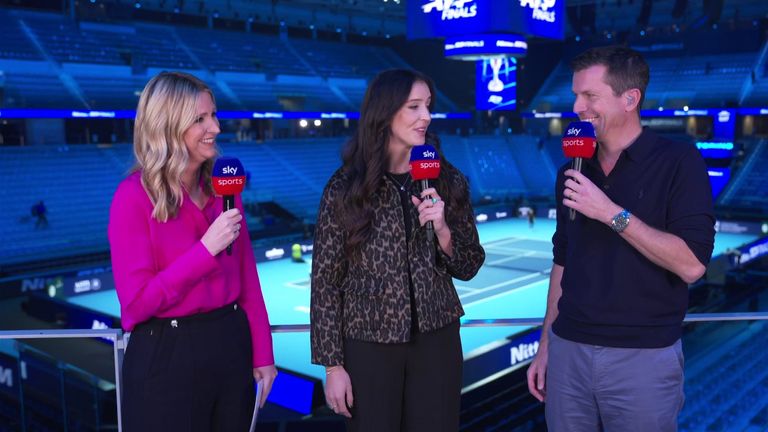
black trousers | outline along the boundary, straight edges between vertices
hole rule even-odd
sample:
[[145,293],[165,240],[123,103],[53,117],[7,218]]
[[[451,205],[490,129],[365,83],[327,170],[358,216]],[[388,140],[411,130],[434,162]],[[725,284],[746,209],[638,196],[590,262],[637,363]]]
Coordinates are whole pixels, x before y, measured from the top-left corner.
[[463,361],[458,321],[434,332],[416,334],[410,342],[401,344],[385,344],[365,342],[346,339],[344,348],[345,368],[350,376],[354,399],[352,419],[347,422],[347,432],[456,432],[459,428],[460,397]]
[[248,432],[255,399],[252,369],[252,351],[249,325],[245,313],[234,304],[206,313],[175,319],[153,319],[137,326],[131,334],[123,365],[123,424],[125,432],[207,432],[211,431],[234,432]]

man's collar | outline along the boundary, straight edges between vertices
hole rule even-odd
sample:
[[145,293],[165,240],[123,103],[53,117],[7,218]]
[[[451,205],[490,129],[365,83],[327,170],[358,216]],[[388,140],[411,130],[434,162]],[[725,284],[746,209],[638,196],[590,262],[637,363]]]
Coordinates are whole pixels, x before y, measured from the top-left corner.
[[[646,158],[652,151],[657,140],[657,134],[647,127],[643,127],[640,135],[625,149],[621,152],[630,160],[634,162],[640,162]],[[599,165],[598,153],[600,148],[600,142],[597,143],[597,148],[592,158],[588,160],[590,164]]]
[[637,162],[643,161],[652,151],[657,141],[657,135],[647,127],[643,127],[641,134],[638,136],[632,144],[624,150],[630,160]]

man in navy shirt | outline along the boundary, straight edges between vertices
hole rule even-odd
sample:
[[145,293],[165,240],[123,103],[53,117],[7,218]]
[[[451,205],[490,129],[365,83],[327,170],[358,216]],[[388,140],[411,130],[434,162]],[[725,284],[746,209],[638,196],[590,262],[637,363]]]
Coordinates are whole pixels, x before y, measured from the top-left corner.
[[[688,305],[688,285],[703,276],[714,245],[714,214],[706,166],[695,146],[671,141],[641,127],[639,112],[649,79],[649,66],[637,52],[621,46],[593,48],[572,60],[575,114],[594,125],[599,146],[593,159],[587,160],[581,173],[564,165],[559,171],[556,186],[557,228],[553,238],[554,262],[551,273],[546,313],[539,350],[528,371],[528,389],[538,399],[544,402],[549,431],[677,431],[677,418],[683,404],[683,356],[681,347],[682,323]],[[568,220],[569,207],[577,211],[575,220]]]

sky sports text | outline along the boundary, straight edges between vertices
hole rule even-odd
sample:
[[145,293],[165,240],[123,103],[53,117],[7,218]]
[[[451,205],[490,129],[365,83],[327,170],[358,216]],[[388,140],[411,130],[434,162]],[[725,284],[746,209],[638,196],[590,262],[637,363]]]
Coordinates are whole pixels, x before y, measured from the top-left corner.
[[245,181],[245,177],[237,177],[233,178],[216,178],[216,184],[221,186],[234,185],[244,185]]
[[571,128],[567,130],[567,135],[572,136],[577,136],[581,131],[581,129],[577,128]]
[[227,166],[223,168],[222,172],[226,175],[233,175],[233,176],[237,174],[238,169],[237,167]]
[[422,169],[436,168],[440,168],[440,162],[438,161],[434,161],[430,162],[420,162],[418,166]]
[[[563,139],[562,141],[562,145],[563,147],[576,146],[584,146],[588,144],[582,139],[579,139],[575,138],[573,139]],[[593,143],[589,143],[590,145]]]

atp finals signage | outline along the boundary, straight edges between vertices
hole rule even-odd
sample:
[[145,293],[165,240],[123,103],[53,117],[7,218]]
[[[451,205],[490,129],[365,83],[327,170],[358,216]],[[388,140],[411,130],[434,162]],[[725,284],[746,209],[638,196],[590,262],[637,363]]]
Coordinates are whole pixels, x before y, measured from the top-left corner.
[[558,0],[520,0],[520,6],[529,8],[532,10],[531,15],[531,19],[553,23],[558,19],[554,8]]
[[471,35],[460,37],[447,37],[444,44],[445,53],[445,57],[451,59],[472,61],[486,59],[497,56],[511,56],[520,57],[526,54],[528,45],[524,38],[520,35],[510,34],[485,34],[481,35]]
[[477,15],[477,5],[475,0],[432,0],[421,7],[424,13],[427,14],[434,12],[440,12],[440,17],[443,21],[447,20],[467,18],[471,18]]
[[415,39],[490,33],[515,33],[527,36],[536,36],[554,39],[564,39],[564,0],[410,0],[407,4],[408,38]]

